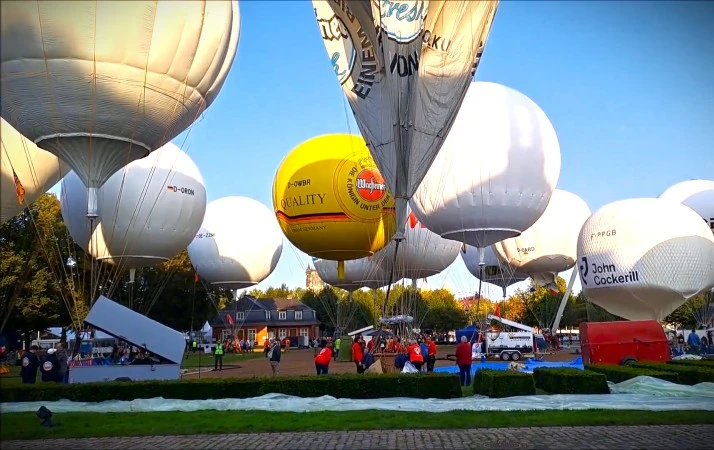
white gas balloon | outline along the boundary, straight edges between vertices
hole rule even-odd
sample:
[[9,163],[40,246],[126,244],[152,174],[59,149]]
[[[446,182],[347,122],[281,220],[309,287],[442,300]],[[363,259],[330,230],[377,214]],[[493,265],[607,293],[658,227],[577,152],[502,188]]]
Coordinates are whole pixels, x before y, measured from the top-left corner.
[[516,236],[534,224],[544,211],[558,180],[561,166],[560,148],[554,128],[544,112],[528,97],[510,88],[495,83],[475,82],[470,86],[455,122],[434,162],[411,201],[412,208],[417,217],[431,230],[445,238],[456,240],[477,247],[486,247],[502,240]]
[[57,183],[68,170],[67,166],[54,155],[39,148],[23,136],[2,118],[0,133],[1,144],[0,157],[0,224],[5,222],[19,213],[30,204]]
[[442,238],[425,227],[412,212],[408,211],[408,217],[406,226],[405,239],[398,244],[398,248],[395,259],[395,249],[397,244],[394,240],[372,257],[378,260],[383,270],[389,273],[394,270],[393,280],[398,280],[404,278],[415,280],[429,277],[440,273],[453,263],[457,257],[461,246],[458,242]]
[[498,286],[503,289],[503,297],[506,298],[506,289],[513,284],[526,280],[529,276],[517,271],[516,268],[500,260],[497,256],[492,246],[481,249],[467,245],[463,245],[461,253],[462,259],[466,267],[472,275],[484,282]]
[[114,173],[129,162],[144,157],[165,144],[189,127],[216,98],[234,60],[239,37],[240,19],[238,5],[235,1],[137,1],[128,2],[108,1],[80,2],[46,1],[2,1],[0,43],[2,117],[40,147],[60,157],[74,170],[89,190],[86,215],[96,217],[97,189]]
[[679,203],[658,199],[643,198],[618,201],[604,206],[593,214],[585,223],[578,238],[578,264],[583,291],[591,301],[613,314],[629,320],[662,320],[688,299],[714,287],[714,237],[709,228],[693,210]]
[[557,288],[556,283],[558,273],[571,269],[575,265],[577,257],[577,241],[582,226],[591,214],[591,210],[583,199],[572,193],[557,189],[553,193],[549,203],[543,215],[529,228],[519,236],[496,243],[493,247],[498,257],[521,272],[527,274],[538,285]]
[[689,207],[699,214],[705,221],[714,234],[714,181],[710,180],[690,180],[675,184],[663,192],[658,198],[679,202]]
[[98,191],[98,216],[94,223],[94,230],[90,233],[90,224],[85,217],[87,190],[80,178],[72,171],[62,181],[61,204],[62,216],[74,241],[87,253],[96,259],[130,268],[146,267],[166,261],[181,252],[192,241],[200,226],[206,209],[206,193],[203,179],[196,165],[187,154],[170,142],[145,158],[132,162],[114,174]]
[[244,289],[258,284],[270,275],[277,265],[282,251],[283,243],[282,232],[275,218],[274,212],[258,201],[246,197],[232,196],[215,200],[208,205],[203,223],[199,232],[188,247],[188,252],[191,262],[198,273],[207,283],[230,290]]
[[314,265],[321,279],[328,284],[345,290],[349,292],[353,292],[363,287],[367,287],[375,289],[387,285],[389,274],[384,272],[378,265],[372,262],[371,258],[362,258],[360,259],[344,261],[344,278],[340,279],[338,276],[338,262],[332,260],[320,259],[314,260]]

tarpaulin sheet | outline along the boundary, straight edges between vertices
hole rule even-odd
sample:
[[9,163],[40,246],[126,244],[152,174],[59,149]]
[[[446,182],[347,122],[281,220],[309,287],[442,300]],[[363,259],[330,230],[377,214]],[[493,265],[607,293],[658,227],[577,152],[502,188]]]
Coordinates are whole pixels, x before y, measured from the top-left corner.
[[480,396],[473,396],[455,399],[426,399],[398,398],[362,400],[342,399],[326,396],[311,398],[303,398],[279,394],[267,394],[256,398],[240,399],[192,400],[175,400],[159,398],[89,403],[68,401],[7,403],[0,404],[1,413],[34,412],[41,406],[45,406],[55,413],[68,412],[92,412],[96,413],[119,412],[194,411],[202,410],[296,412],[376,410],[389,411],[446,412],[459,410],[480,411],[549,410],[584,410],[591,409],[659,411],[690,410],[714,411],[714,383],[704,383],[694,386],[679,385],[647,377],[640,377],[610,386],[615,394],[593,395],[543,395],[514,397],[502,399],[492,399]]

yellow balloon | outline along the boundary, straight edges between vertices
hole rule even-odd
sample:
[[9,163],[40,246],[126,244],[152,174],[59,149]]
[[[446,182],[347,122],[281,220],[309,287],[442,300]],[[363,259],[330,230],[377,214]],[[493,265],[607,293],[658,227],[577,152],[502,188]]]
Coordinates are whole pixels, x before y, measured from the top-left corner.
[[301,144],[290,152],[281,164],[276,174],[273,187],[273,203],[277,218],[285,235],[290,242],[305,253],[318,258],[340,261],[369,257],[387,245],[396,230],[394,211],[394,200],[375,164],[362,137],[346,134],[334,134],[316,137]]

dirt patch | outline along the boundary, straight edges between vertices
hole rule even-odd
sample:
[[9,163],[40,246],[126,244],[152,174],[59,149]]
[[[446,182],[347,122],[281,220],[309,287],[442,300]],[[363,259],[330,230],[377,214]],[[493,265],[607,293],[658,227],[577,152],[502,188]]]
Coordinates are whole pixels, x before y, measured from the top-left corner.
[[[240,367],[226,367],[221,371],[216,371],[188,374],[184,375],[185,378],[217,378],[232,377],[247,378],[267,376],[271,376],[271,369],[269,361],[265,358],[254,359],[241,361]],[[279,369],[279,376],[312,375],[316,373],[313,360],[314,354],[312,349],[294,349],[283,353]],[[329,372],[333,374],[348,373],[356,373],[355,363],[332,361],[329,367]],[[577,356],[568,351],[559,351],[545,356],[544,361],[571,361]],[[448,354],[454,354],[456,346],[439,346],[437,357],[444,357]],[[453,366],[455,362],[446,360],[436,360],[436,367]],[[208,366],[213,365],[212,358],[209,356],[205,358]]]

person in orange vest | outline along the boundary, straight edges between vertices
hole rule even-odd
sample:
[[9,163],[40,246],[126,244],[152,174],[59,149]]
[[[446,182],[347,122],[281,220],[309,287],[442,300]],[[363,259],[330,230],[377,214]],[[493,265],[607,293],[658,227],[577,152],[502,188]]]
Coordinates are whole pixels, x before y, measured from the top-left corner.
[[420,346],[415,340],[410,340],[409,343],[408,352],[409,360],[412,364],[420,372],[424,362],[424,357]]
[[323,340],[320,345],[322,349],[314,359],[317,375],[328,374],[329,365],[331,361],[333,353],[332,348],[332,343],[327,341]]
[[427,336],[427,361],[426,359],[427,365],[427,372],[433,372],[435,364],[436,358],[437,349],[436,345],[431,336]]
[[362,345],[363,340],[361,334],[354,337],[354,342],[352,346],[352,357],[357,369],[357,373],[360,374],[364,373],[365,369],[363,361],[364,359],[364,354],[363,350]]

